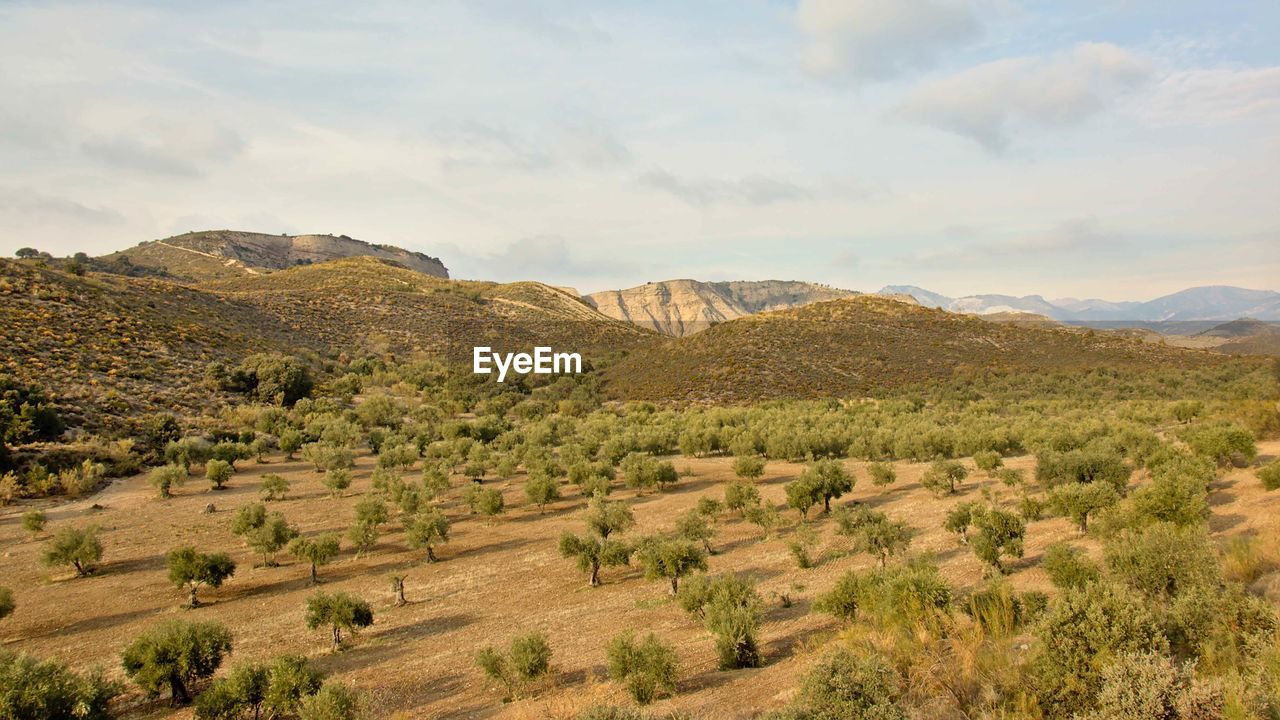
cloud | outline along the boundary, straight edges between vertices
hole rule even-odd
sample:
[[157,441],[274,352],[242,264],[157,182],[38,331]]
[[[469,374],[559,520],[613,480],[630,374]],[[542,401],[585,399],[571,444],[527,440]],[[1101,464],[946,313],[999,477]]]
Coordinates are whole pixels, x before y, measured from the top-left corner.
[[225,127],[207,124],[182,122],[167,125],[144,136],[134,133],[123,133],[91,136],[83,141],[80,146],[85,155],[110,167],[146,175],[189,178],[201,176],[208,164],[227,162],[246,150],[246,142],[238,133]]
[[1184,70],[1171,73],[1157,83],[1144,113],[1144,118],[1155,124],[1212,124],[1235,121],[1280,113],[1280,66],[1256,68],[1208,68]]
[[656,169],[645,173],[639,177],[639,183],[643,186],[663,191],[692,206],[702,208],[718,205],[734,205],[761,206],[779,203],[807,200],[813,198],[813,192],[807,188],[787,181],[758,176],[735,179],[702,178],[694,179],[682,179],[664,170]]
[[541,172],[564,167],[576,167],[598,170],[630,164],[632,157],[629,148],[604,124],[592,121],[566,123],[547,131],[523,134],[502,125],[472,120],[435,132],[436,138],[450,147],[442,163],[445,170],[475,168],[515,169],[525,172]]
[[[958,244],[952,243],[942,247],[912,254],[902,259],[902,264],[913,266],[946,267],[1004,262],[1013,260],[1040,259],[1049,256],[1069,254],[1098,256],[1123,247],[1127,242],[1117,234],[1103,228],[1096,218],[1088,217],[1065,220],[1041,232],[1017,234],[1004,239]],[[971,228],[950,228],[946,234],[961,240],[974,236],[977,232]]]
[[801,0],[796,15],[798,25],[812,40],[802,51],[801,61],[807,71],[818,77],[862,83],[890,79],[911,70],[927,69],[935,65],[940,54],[978,39],[982,34],[982,28],[976,16],[964,3],[953,0]]
[[596,265],[583,262],[574,257],[565,238],[557,235],[538,235],[517,239],[498,252],[478,253],[450,244],[438,244],[435,248],[450,267],[452,275],[459,278],[480,278],[503,281],[534,280],[545,282],[575,282],[579,279],[596,275],[599,271],[616,269],[609,264]]
[[1118,46],[1107,43],[1080,43],[1073,48],[1050,57],[1018,57],[989,62],[950,76],[926,82],[908,95],[896,109],[898,116],[971,139],[993,153],[1002,152],[1010,144],[1013,125],[1060,127],[1074,125],[1102,110],[1122,96],[1148,83],[1153,72],[1146,60]]
[[124,222],[124,217],[112,209],[100,207],[92,207],[66,198],[46,195],[28,189],[18,188],[0,188],[0,217],[7,217],[11,222],[20,217],[31,223],[46,225],[52,221],[65,222],[80,225],[117,225]]

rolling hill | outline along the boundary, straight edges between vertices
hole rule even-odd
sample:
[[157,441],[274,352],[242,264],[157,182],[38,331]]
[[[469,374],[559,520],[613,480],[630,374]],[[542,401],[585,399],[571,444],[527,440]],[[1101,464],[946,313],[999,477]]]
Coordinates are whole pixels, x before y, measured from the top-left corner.
[[528,349],[535,345],[550,345],[558,350],[581,352],[585,360],[652,342],[657,336],[632,324],[604,317],[574,295],[533,281],[508,284],[454,281],[425,275],[388,260],[356,257],[193,285],[166,280],[95,273],[78,276],[41,263],[2,260],[0,268],[0,371],[51,389],[74,426],[95,430],[117,427],[145,412],[207,410],[221,401],[201,383],[206,366],[213,361],[235,362],[250,354],[267,351],[334,357],[341,352],[364,351],[403,353],[421,352],[457,361],[469,361],[472,345],[487,344],[497,349]]
[[960,372],[977,370],[1053,372],[1108,366],[1157,365],[1197,365],[1224,361],[1218,356],[1200,351],[1155,345],[1115,334],[1049,326],[1042,323],[988,322],[978,317],[932,309],[875,296],[862,296],[806,305],[800,308],[758,314],[719,324],[699,334],[640,348],[606,370],[607,387],[614,397],[665,401],[711,403],[742,403],[779,398],[864,396],[878,389],[947,379]]
[[99,258],[103,263],[109,265],[123,259],[133,266],[161,270],[173,278],[192,282],[260,274],[302,265],[350,257],[365,256],[391,260],[429,276],[448,278],[448,270],[437,258],[387,245],[376,245],[342,235],[337,236],[316,234],[290,236],[226,230],[194,232],[149,242]]
[[652,283],[623,290],[602,291],[585,296],[586,301],[607,316],[626,321],[676,337],[691,335],[718,323],[755,313],[797,307],[815,302],[851,296],[857,293],[808,282],[770,280],[762,281],[706,282],[687,279],[679,279]]

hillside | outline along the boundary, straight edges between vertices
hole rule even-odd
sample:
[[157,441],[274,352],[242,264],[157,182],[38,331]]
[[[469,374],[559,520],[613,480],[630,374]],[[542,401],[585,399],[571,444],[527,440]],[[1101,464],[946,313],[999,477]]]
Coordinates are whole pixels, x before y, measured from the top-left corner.
[[940,380],[969,369],[1052,371],[1138,364],[1191,366],[1219,361],[1207,353],[1149,344],[1117,334],[984,321],[978,317],[925,308],[874,296],[863,296],[808,305],[802,308],[754,315],[713,327],[700,334],[640,349],[606,371],[609,390],[614,397],[684,402],[744,402],[783,398],[865,395],[879,389]]
[[575,296],[536,282],[503,284],[453,281],[427,276],[385,260],[359,257],[193,286],[163,280],[96,273],[78,276],[38,264],[4,260],[0,264],[0,370],[51,389],[73,425],[93,430],[122,427],[127,420],[155,410],[207,411],[218,402],[201,383],[206,365],[216,360],[235,362],[254,352],[316,353],[326,355],[369,349],[404,353],[419,351],[467,362],[473,344],[529,350],[535,343],[583,353],[585,358],[650,342],[654,335],[630,324],[603,317]]
[[350,257],[365,256],[391,260],[419,272],[436,277],[448,278],[448,271],[439,259],[393,246],[371,244],[345,236],[311,234],[294,236],[221,230],[194,232],[141,244],[100,258],[106,264],[122,258],[137,266],[162,270],[172,277],[188,281],[201,281],[264,273],[296,266]]
[[50,389],[74,425],[121,427],[129,419],[153,410],[208,410],[211,402],[208,391],[198,385],[206,365],[215,360],[235,361],[253,352],[276,350],[287,352],[319,347],[317,338],[262,313],[250,305],[166,281],[97,274],[81,277],[33,264],[0,260],[0,353],[0,370]]
[[623,290],[603,291],[585,296],[586,301],[607,316],[626,321],[676,337],[691,335],[718,323],[756,313],[802,306],[810,303],[850,296],[858,293],[807,282],[770,280],[762,281],[705,282],[687,279],[680,279],[652,283]]
[[548,345],[558,350],[582,352],[585,357],[634,347],[652,340],[653,335],[630,324],[605,317],[578,298],[556,288],[536,282],[498,283],[449,280],[431,277],[382,260],[360,257],[294,268],[272,274],[204,283],[201,288],[249,305],[304,334],[319,337],[326,346],[340,350],[356,347],[379,347],[398,352],[420,351],[468,362],[474,345],[526,350],[535,345]]

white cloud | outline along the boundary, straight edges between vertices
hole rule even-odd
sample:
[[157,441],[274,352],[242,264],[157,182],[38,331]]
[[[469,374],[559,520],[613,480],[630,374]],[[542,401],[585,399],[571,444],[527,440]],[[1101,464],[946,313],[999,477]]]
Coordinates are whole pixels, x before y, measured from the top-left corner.
[[999,153],[1007,147],[1016,126],[1062,127],[1079,123],[1150,80],[1152,71],[1145,59],[1118,46],[1107,43],[1081,43],[1071,49],[1049,57],[1017,57],[988,62],[956,74],[923,83],[906,97],[895,111],[899,116],[971,139],[990,151]]
[[758,176],[733,179],[709,178],[682,179],[662,169],[654,169],[640,176],[639,181],[643,186],[663,191],[692,206],[702,208],[723,204],[732,205],[760,206],[811,199],[814,194],[810,189],[788,181]]
[[65,223],[82,226],[115,225],[123,222],[123,217],[117,212],[108,208],[89,206],[67,198],[47,195],[24,188],[0,188],[0,218],[7,218],[5,224],[15,228],[31,225],[47,226],[52,223]]
[[1256,68],[1214,68],[1192,69],[1173,72],[1161,79],[1155,87],[1144,114],[1145,118],[1154,124],[1212,124],[1235,121],[1280,113],[1280,66]]
[[942,52],[962,46],[979,38],[982,32],[978,19],[964,3],[953,0],[801,0],[797,10],[797,24],[812,40],[803,50],[801,60],[806,70],[819,77],[864,82],[889,79],[910,70],[932,68]]

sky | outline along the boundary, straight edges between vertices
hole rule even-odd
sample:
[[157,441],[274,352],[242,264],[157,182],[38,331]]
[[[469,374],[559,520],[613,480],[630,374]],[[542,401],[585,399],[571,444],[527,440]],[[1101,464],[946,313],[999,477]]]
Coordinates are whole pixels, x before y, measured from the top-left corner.
[[981,293],[1142,300],[1191,286],[1221,284],[1280,290],[1280,43],[1280,2],[975,0],[438,1],[0,2],[0,255],[29,245],[58,255],[99,254],[191,230],[226,228],[274,233],[334,233],[440,256],[455,277],[496,280],[534,279],[591,292],[666,279],[800,279],[869,292],[887,284],[912,284],[950,295]]

